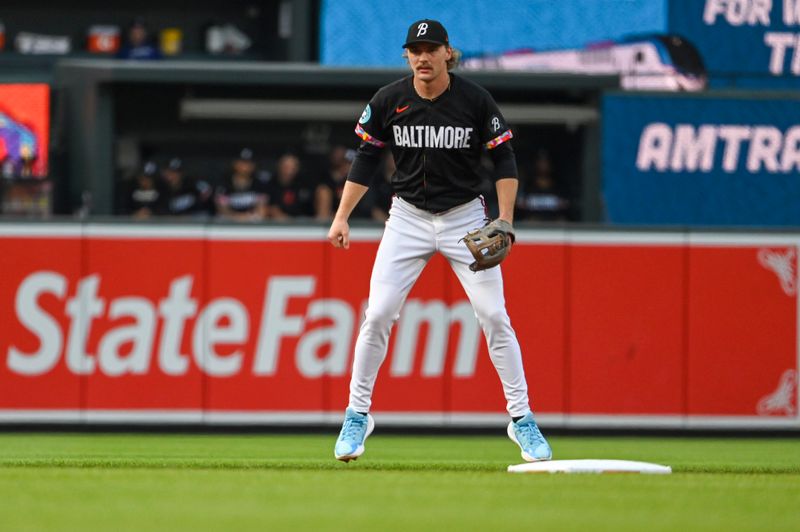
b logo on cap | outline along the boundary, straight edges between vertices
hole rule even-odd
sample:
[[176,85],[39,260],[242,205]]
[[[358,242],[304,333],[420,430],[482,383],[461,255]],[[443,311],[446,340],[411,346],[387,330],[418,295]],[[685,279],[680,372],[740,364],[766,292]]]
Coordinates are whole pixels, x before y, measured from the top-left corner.
[[428,24],[423,22],[418,25],[418,30],[417,37],[427,34]]

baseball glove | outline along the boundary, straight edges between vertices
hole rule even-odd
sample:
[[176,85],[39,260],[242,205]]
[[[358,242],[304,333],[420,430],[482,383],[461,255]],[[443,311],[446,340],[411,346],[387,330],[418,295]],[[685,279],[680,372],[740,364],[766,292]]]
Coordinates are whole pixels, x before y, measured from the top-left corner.
[[462,239],[473,256],[475,260],[469,267],[471,271],[475,272],[488,269],[498,265],[506,258],[515,239],[513,226],[505,220],[496,219],[482,228],[471,231]]

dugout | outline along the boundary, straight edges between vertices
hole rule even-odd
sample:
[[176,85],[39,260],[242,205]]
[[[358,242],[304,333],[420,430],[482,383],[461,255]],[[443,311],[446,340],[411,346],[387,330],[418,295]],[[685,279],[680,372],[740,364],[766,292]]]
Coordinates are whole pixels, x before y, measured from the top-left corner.
[[[404,75],[406,70],[337,68],[297,63],[186,61],[135,62],[115,60],[64,59],[55,64],[54,83],[60,94],[61,115],[58,133],[65,149],[66,171],[58,210],[67,213],[78,209],[90,194],[92,215],[114,214],[115,189],[121,178],[145,158],[162,158],[181,153],[195,167],[219,173],[241,146],[250,146],[267,161],[285,151],[294,151],[310,157],[319,156],[326,146],[337,144],[355,146],[357,141],[352,132],[353,124],[375,89]],[[601,213],[599,188],[600,164],[599,104],[602,91],[620,86],[617,76],[597,76],[491,72],[463,72],[491,91],[515,131],[515,146],[521,166],[525,166],[537,148],[549,148],[573,199],[570,216],[572,220],[599,221]]]

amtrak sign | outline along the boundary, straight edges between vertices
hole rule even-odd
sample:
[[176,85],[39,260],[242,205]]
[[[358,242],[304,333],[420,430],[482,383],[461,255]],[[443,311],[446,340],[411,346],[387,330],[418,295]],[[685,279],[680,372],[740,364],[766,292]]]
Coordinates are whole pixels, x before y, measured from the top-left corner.
[[606,96],[604,100],[603,163],[604,194],[609,221],[641,224],[662,223],[673,224],[779,226],[800,225],[800,120],[800,102],[794,99],[693,96],[641,96],[621,94]]

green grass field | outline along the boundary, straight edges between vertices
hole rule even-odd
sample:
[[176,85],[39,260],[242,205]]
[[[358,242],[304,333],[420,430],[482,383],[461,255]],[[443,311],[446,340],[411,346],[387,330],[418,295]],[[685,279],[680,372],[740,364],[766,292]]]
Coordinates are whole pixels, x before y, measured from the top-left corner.
[[501,531],[515,529],[552,530],[800,530],[800,439],[729,439],[598,437],[550,437],[557,459],[604,458],[639,460],[672,465],[675,473],[668,476],[628,475],[525,475],[505,473],[506,465],[522,462],[514,445],[502,436],[435,436],[413,437],[374,434],[368,442],[367,453],[356,462],[341,464],[332,458],[335,431],[328,435],[0,434],[0,530],[320,530],[433,530],[456,529]]

